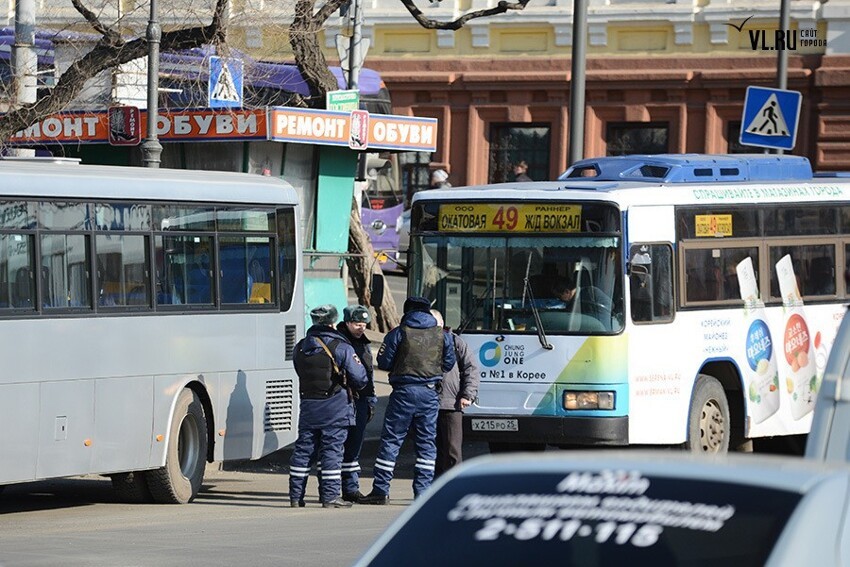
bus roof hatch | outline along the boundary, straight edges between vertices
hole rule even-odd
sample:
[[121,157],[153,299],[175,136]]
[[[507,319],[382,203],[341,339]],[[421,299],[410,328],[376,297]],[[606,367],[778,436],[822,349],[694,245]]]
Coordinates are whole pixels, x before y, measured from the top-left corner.
[[679,183],[751,181],[811,180],[813,176],[811,166],[807,158],[799,156],[760,154],[722,155],[689,154],[660,154],[656,155],[633,155],[592,158],[578,161],[557,179],[564,180],[581,178],[588,181],[654,181],[662,183]]

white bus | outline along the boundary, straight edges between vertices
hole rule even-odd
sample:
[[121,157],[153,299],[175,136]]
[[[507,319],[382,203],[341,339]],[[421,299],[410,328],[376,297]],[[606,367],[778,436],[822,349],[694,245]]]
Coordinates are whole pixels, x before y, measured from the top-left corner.
[[410,294],[427,296],[470,345],[481,370],[481,391],[464,419],[464,435],[489,441],[493,450],[561,445],[682,444],[692,451],[719,452],[745,445],[752,438],[808,433],[814,402],[829,350],[849,299],[844,274],[850,260],[850,179],[814,177],[807,159],[791,156],[762,155],[740,156],[660,155],[612,157],[580,161],[555,182],[517,183],[424,192],[415,196],[412,217]]
[[0,350],[3,362],[0,393],[0,485],[91,473],[110,475],[122,495],[130,500],[184,503],[198,495],[207,461],[257,459],[294,441],[297,433],[297,384],[291,352],[303,330],[304,312],[295,190],[280,179],[231,173],[91,166],[37,158],[33,160],[0,160]]

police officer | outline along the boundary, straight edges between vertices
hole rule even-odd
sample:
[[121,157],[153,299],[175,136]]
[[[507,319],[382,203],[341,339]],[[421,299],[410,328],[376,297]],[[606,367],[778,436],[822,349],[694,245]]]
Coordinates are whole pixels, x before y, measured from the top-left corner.
[[356,503],[364,496],[360,491],[359,482],[360,468],[359,461],[366,425],[373,415],[377,399],[375,395],[373,361],[370,345],[371,341],[365,335],[366,326],[371,320],[370,312],[365,306],[353,305],[343,309],[343,321],[337,325],[337,329],[353,346],[366,371],[367,377],[367,386],[360,391],[355,403],[356,424],[349,429],[344,448],[344,455],[342,465],[342,488],[343,500]]
[[400,325],[387,334],[377,356],[378,368],[389,371],[389,382],[393,389],[390,396],[375,464],[373,487],[370,494],[360,499],[360,504],[386,504],[389,500],[389,490],[394,471],[397,455],[411,425],[415,434],[416,459],[413,482],[414,496],[419,497],[430,485],[434,476],[436,453],[436,424],[439,407],[438,387],[443,375],[455,365],[456,359],[451,337],[430,313],[430,301],[421,297],[411,297],[404,302],[404,313]]
[[324,508],[348,508],[352,504],[341,499],[341,465],[343,458],[343,447],[349,427],[355,424],[353,393],[367,385],[366,371],[350,342],[333,327],[338,315],[334,305],[324,305],[311,310],[310,315],[313,323],[306,335],[295,347],[294,362],[299,381],[301,399],[300,406],[299,434],[290,460],[290,506],[305,507],[304,496],[307,479],[316,453],[319,460],[322,473],[320,484],[320,498]]

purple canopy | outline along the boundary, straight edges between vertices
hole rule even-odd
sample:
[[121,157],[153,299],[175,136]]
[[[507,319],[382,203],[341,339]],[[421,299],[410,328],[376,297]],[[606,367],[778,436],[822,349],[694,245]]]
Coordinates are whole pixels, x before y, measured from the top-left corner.
[[[243,61],[246,84],[259,88],[272,88],[300,94],[305,96],[309,95],[309,90],[296,64],[253,60],[249,55],[231,49],[230,57]],[[216,55],[212,48],[207,46],[174,53],[162,53],[160,59],[160,73],[189,80],[208,79],[209,71],[209,57]],[[361,70],[359,85],[361,93],[366,96],[378,94],[382,87],[381,77],[376,71],[365,68]],[[329,67],[342,90],[346,87],[341,67]]]

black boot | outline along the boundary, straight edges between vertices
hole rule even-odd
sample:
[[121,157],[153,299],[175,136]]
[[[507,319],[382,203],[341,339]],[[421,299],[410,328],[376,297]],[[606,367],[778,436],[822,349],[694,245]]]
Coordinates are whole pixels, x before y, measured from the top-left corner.
[[352,503],[344,500],[341,498],[337,498],[331,501],[322,503],[323,508],[348,508],[352,506]]
[[355,490],[357,491],[351,492],[343,493],[342,499],[348,502],[359,503],[364,496],[359,490]]
[[305,507],[305,503],[304,500],[291,500],[290,503],[290,507],[295,508],[301,508]]
[[389,498],[388,494],[377,492],[373,489],[369,494],[364,496],[359,500],[358,504],[373,505],[385,505],[389,502]]

